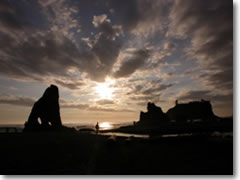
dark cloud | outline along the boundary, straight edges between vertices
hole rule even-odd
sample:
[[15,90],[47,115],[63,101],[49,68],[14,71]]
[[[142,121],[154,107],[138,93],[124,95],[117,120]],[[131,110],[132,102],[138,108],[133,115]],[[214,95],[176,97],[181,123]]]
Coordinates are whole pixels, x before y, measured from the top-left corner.
[[93,25],[97,28],[109,38],[113,38],[115,37],[117,32],[115,30],[112,26],[111,24],[111,20],[109,19],[108,18],[106,14],[104,14],[97,16],[93,16],[93,22],[92,20]]
[[[79,55],[75,44],[67,38],[60,34],[54,33],[49,30],[43,30],[33,26],[29,23],[24,23],[31,18],[26,17],[30,10],[25,7],[29,3],[23,2],[19,3],[14,1],[1,1],[0,6],[0,15],[2,12],[4,19],[0,18],[0,38],[5,41],[0,41],[0,58],[1,74],[16,79],[32,79],[40,81],[47,80],[47,76],[53,75],[58,76],[67,76],[67,69],[73,66],[77,66],[78,63],[75,63],[75,60]],[[32,15],[40,24],[40,17],[34,17],[41,13],[37,12]],[[34,7],[34,3],[32,3],[32,7]]]
[[124,28],[125,31],[129,31],[131,29],[136,26],[139,20],[140,13],[137,8],[137,3],[135,0],[131,0],[127,2],[110,1],[110,3],[109,3],[111,7],[114,11],[114,14],[116,14],[116,16],[122,17],[120,24],[123,24]]
[[172,52],[175,48],[176,50],[176,46],[178,46],[174,43],[170,41],[165,41],[163,47],[164,50],[168,52]]
[[9,27],[10,28],[16,29],[21,28],[21,25],[15,17],[16,17],[14,13],[10,12],[0,12],[0,22]]
[[114,104],[116,103],[112,100],[104,99],[101,100],[97,101],[96,103],[100,105]]
[[[71,67],[77,66],[78,64],[75,60],[79,54],[75,45],[71,41],[66,38],[62,36],[56,37],[53,33],[49,33],[42,35],[38,35],[35,37],[29,37],[24,41],[20,43],[14,42],[10,42],[1,52],[1,56],[0,62],[2,70],[1,69],[1,74],[12,76],[16,78],[34,79],[38,80],[50,75],[67,76],[67,69]],[[61,38],[62,42],[58,42],[57,38]]]
[[232,91],[233,91],[233,80],[232,82],[233,74],[233,70],[231,69],[227,69],[229,70],[226,70],[214,73],[208,74],[203,74],[199,75],[199,78],[203,80],[209,85],[213,86],[214,88],[227,90]]
[[[54,32],[50,30],[40,31],[37,29],[32,29],[29,33],[24,29],[20,29],[15,32],[10,31],[9,27],[5,24],[1,25],[4,31],[0,31],[0,36],[4,41],[0,41],[0,58],[1,74],[16,79],[33,79],[39,81],[48,81],[49,76],[61,85],[72,89],[76,88],[81,84],[63,83],[60,79],[67,78],[72,79],[68,72],[69,69],[74,68],[78,72],[87,74],[89,78],[95,81],[104,81],[105,77],[111,73],[113,64],[116,62],[121,46],[121,42],[118,37],[119,35],[119,28],[112,26],[109,21],[101,21],[96,28],[100,30],[99,34],[92,38],[92,48],[84,41],[79,40],[78,44],[66,36],[60,33]],[[17,13],[12,15],[17,18]],[[18,32],[20,36],[16,36],[16,32]],[[9,30],[6,34],[5,30]]]
[[[230,93],[222,96],[231,97],[232,86],[233,56],[232,30],[233,31],[232,1],[214,0],[209,1],[195,0],[167,0],[163,1],[147,0],[112,1],[108,2],[108,9],[104,9],[106,1],[99,3],[101,8],[97,7],[95,3],[89,2],[80,3],[82,12],[77,6],[78,2],[66,1],[48,1],[36,3],[25,1],[2,1],[0,3],[0,75],[11,78],[47,82],[54,82],[58,85],[70,89],[78,89],[84,86],[82,78],[89,78],[95,81],[103,81],[109,75],[118,78],[134,78],[129,81],[129,87],[125,83],[121,88],[131,88],[130,92],[123,92],[134,101],[139,104],[149,101],[161,102],[160,96],[173,86],[172,81],[164,84],[160,81],[151,82],[148,78],[153,78],[153,73],[161,72],[161,78],[165,80],[169,77],[180,78],[176,77],[179,72],[185,71],[185,76],[201,74],[195,81],[204,82],[217,90],[229,90],[222,93]],[[185,93],[182,99],[193,98],[203,96],[220,102],[221,97],[209,91],[200,91]],[[105,109],[100,106],[106,103],[102,101],[95,107],[85,104],[63,103],[63,107],[109,111],[118,109]],[[197,64],[197,70],[192,69],[192,62],[188,64],[180,62],[185,56],[189,59],[196,60]],[[137,70],[145,70],[143,77],[132,77]],[[120,57],[120,53],[123,48],[132,49],[127,52],[122,51],[124,55]],[[172,62],[177,58],[180,65],[175,67]],[[182,54],[183,49],[187,54]],[[126,59],[120,59],[126,55]],[[28,15],[35,11],[32,16]],[[193,82],[189,80],[188,85]],[[175,74],[170,74],[169,70]]]
[[123,28],[124,32],[134,32],[141,31],[144,33],[148,33],[148,31],[155,32],[162,29],[166,24],[167,18],[170,8],[172,1],[164,0],[166,1],[156,1],[148,0],[142,1],[134,0],[131,0],[127,1],[110,1],[109,4],[109,8],[113,9],[114,11],[113,15],[117,16],[119,21]]
[[142,67],[143,67],[149,56],[149,52],[145,50],[139,50],[129,59],[123,62],[120,67],[119,70],[116,71],[113,76],[116,78],[127,77],[134,73],[137,70]]
[[232,85],[233,75],[232,77],[233,65],[233,1],[217,0],[206,1],[196,0],[195,1],[189,0],[182,0],[180,1],[176,0],[170,14],[169,34],[176,37],[187,38],[187,37],[191,39],[191,46],[188,50],[189,55],[198,60],[199,65],[206,69],[213,69],[214,67],[216,73],[210,73],[208,78],[208,83],[215,86],[217,88],[226,89],[230,89]]
[[16,10],[9,1],[3,0],[0,3],[0,24],[1,24],[11,29],[18,29],[22,28],[22,25],[20,21],[19,23],[19,19],[17,15],[16,17]]
[[90,77],[95,80],[103,81],[108,74],[112,71],[112,67],[113,65],[116,61],[120,51],[121,46],[121,42],[117,40],[113,40],[109,34],[106,34],[102,33],[96,43],[93,45],[92,52],[97,58],[96,62],[95,67],[94,69],[90,69],[89,72]]
[[[147,20],[156,16],[156,7],[160,7],[158,2],[156,6],[150,1],[143,2],[133,1],[126,3],[121,2],[121,7],[127,7],[124,11],[127,14],[122,14],[117,10],[121,10],[115,5],[119,2],[111,2],[110,4],[115,8],[114,13],[120,13],[121,24],[113,25],[107,14],[93,15],[92,22],[97,32],[94,36],[88,37],[88,42],[81,40],[74,41],[72,37],[72,27],[79,27],[73,12],[77,10],[71,8],[68,4],[51,2],[38,4],[39,9],[48,21],[49,30],[43,30],[33,26],[26,31],[24,20],[24,16],[19,16],[19,11],[12,7],[8,0],[1,3],[4,8],[0,9],[0,12],[10,14],[4,15],[1,26],[4,31],[0,31],[0,35],[3,40],[0,44],[1,49],[0,52],[0,65],[2,68],[1,74],[17,79],[33,79],[39,81],[47,81],[50,75],[60,85],[73,89],[79,86],[71,83],[62,82],[61,79],[70,77],[68,70],[73,67],[82,74],[85,73],[90,78],[95,81],[104,81],[105,77],[112,73],[113,66],[116,62],[123,43],[120,37],[123,31],[129,31],[142,22],[147,22]],[[133,57],[123,63],[118,71],[114,74],[114,78],[127,77],[143,66],[149,55],[146,51],[141,50],[134,54]],[[18,26],[24,28],[18,28],[13,32],[9,30]],[[65,22],[67,17],[71,23]],[[164,7],[161,12],[166,14]],[[62,7],[64,4],[68,6],[65,8]],[[62,17],[60,11],[63,8]],[[52,9],[54,15],[52,15],[50,9]],[[66,9],[71,12],[65,13]],[[37,14],[42,14],[38,12]]]

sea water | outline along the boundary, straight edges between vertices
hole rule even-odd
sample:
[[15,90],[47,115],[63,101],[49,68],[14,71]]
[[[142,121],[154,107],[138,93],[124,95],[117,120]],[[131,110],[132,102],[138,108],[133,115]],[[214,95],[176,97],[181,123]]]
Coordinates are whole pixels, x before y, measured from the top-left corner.
[[[9,133],[22,132],[24,128],[24,125],[22,124],[6,124],[4,125],[0,125],[0,133]],[[93,129],[91,130],[95,131],[95,128],[96,124],[86,123],[69,123],[67,124],[62,124],[65,126],[69,127],[74,128],[78,131],[84,129]],[[118,128],[122,126],[126,126],[132,124],[130,123],[117,123],[105,122],[101,122],[99,123],[100,127],[99,130],[109,130]],[[101,124],[105,124],[105,126],[101,126]],[[106,126],[106,123],[108,123],[108,126]]]

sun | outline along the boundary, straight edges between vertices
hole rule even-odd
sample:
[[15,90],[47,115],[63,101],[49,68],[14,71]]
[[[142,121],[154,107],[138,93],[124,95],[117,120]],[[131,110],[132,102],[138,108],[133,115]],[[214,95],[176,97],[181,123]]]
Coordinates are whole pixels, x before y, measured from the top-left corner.
[[113,99],[113,93],[115,90],[116,89],[110,86],[112,85],[116,82],[113,80],[108,78],[104,83],[97,83],[96,88],[95,86],[95,90],[98,95],[100,99]]

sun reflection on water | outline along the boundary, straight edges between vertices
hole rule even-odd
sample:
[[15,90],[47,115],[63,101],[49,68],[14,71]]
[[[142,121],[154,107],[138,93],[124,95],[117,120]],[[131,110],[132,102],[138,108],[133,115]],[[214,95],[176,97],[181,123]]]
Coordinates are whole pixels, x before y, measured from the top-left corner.
[[100,129],[105,130],[112,129],[113,127],[114,126],[110,124],[112,123],[106,122],[101,122],[99,125]]

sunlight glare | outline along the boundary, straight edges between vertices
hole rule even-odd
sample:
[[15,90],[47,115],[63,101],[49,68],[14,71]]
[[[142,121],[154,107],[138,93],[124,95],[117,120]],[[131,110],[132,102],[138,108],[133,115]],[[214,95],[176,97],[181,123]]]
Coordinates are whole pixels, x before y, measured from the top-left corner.
[[108,78],[104,83],[97,83],[96,87],[95,89],[97,93],[101,99],[112,99],[113,97],[113,93],[115,89],[113,87],[109,87],[115,83],[115,81],[113,80]]
[[113,126],[108,122],[103,122],[99,124],[99,127],[102,129],[111,129]]

